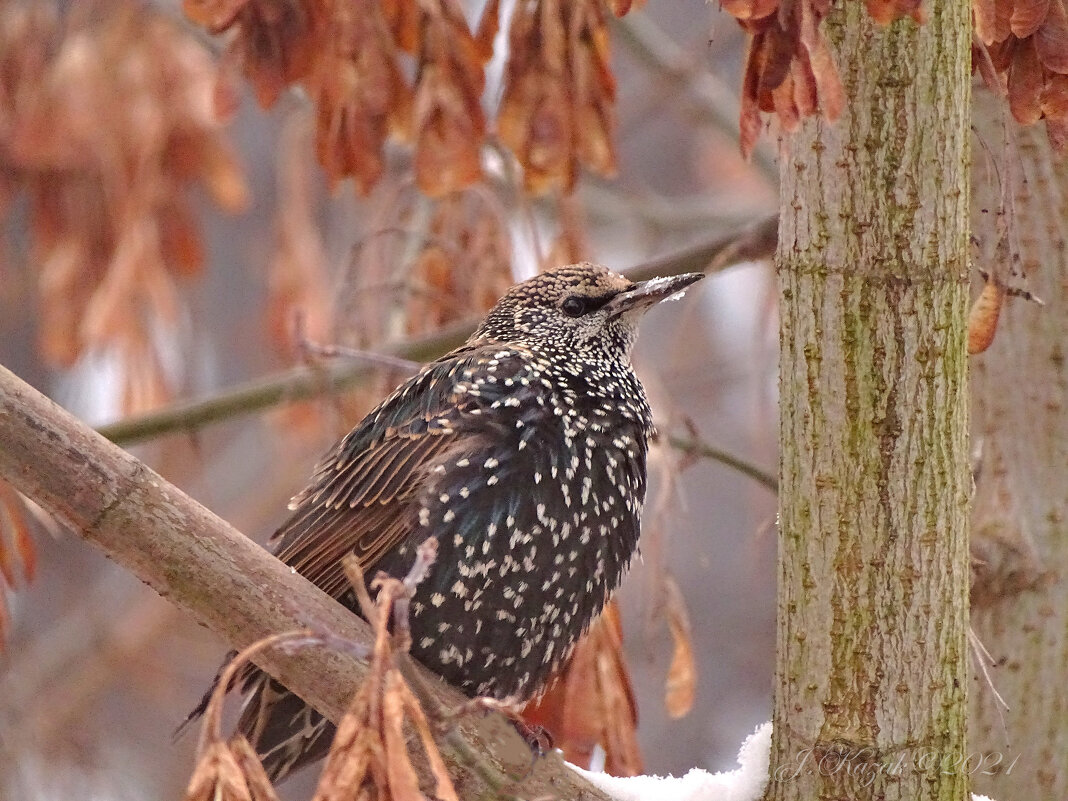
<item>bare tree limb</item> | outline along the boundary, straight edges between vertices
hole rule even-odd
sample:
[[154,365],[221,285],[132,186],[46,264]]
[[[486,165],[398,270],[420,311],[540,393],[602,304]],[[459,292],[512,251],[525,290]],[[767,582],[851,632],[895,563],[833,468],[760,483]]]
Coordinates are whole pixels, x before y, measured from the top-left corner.
[[[281,405],[351,388],[359,384],[381,367],[362,360],[340,360],[323,365],[294,367],[251,381],[205,399],[180,402],[100,427],[99,433],[116,444],[125,446],[166,434],[192,432],[207,425]],[[418,362],[430,360],[462,343],[475,327],[475,321],[465,321],[425,337],[382,347],[380,354]]]
[[[275,406],[350,388],[365,380],[377,367],[364,361],[339,360],[322,366],[295,367],[239,386],[206,399],[182,402],[100,427],[98,432],[113,442],[123,446],[166,434],[192,432],[206,425],[261,411]],[[644,280],[659,275],[676,275],[687,272],[717,272],[743,261],[769,258],[774,252],[777,240],[778,216],[774,214],[738,231],[700,243],[670,255],[649,261],[626,272],[635,280]],[[423,362],[437,357],[463,342],[474,329],[477,321],[465,321],[427,337],[384,346],[379,351],[385,355]]]
[[676,436],[669,436],[666,441],[671,447],[695,457],[705,458],[718,462],[743,474],[756,481],[773,493],[778,493],[778,482],[777,477],[742,458],[723,449],[710,445],[695,437],[687,438]]
[[[372,636],[366,623],[130,455],[99,435],[0,365],[0,476],[162,595],[236,647],[244,647],[258,639],[293,629],[310,627],[370,645]],[[339,719],[368,666],[344,653],[312,648],[288,655],[274,649],[258,655],[256,662],[335,722]],[[500,716],[490,714],[456,730],[466,748],[507,773],[521,776],[530,763],[528,747]],[[552,755],[538,761],[515,788],[525,797],[607,799]],[[488,788],[482,770],[460,771],[464,797],[499,797]],[[437,679],[427,681],[443,704],[452,707],[467,699]],[[460,748],[447,745],[454,770],[468,758]]]

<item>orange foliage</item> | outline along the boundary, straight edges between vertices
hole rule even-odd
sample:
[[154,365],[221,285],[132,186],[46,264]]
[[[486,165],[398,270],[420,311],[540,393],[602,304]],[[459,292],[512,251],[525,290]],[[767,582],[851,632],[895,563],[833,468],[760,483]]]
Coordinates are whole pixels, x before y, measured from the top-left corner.
[[1007,91],[1010,109],[1016,120],[1024,125],[1046,120],[1048,137],[1054,148],[1063,152],[1068,142],[1068,17],[1063,0],[973,0],[972,6],[975,35],[973,47],[973,64],[990,88],[999,93]]
[[518,3],[511,25],[508,63],[498,123],[501,140],[513,150],[523,167],[526,190],[538,194],[553,190],[571,192],[581,164],[604,176],[615,173],[616,158],[613,140],[615,121],[615,80],[610,68],[609,42],[604,9],[599,0],[542,0],[536,3]]
[[53,364],[69,365],[90,349],[118,353],[123,371],[125,407],[131,411],[157,405],[171,396],[153,338],[161,328],[174,327],[179,309],[176,279],[198,273],[205,257],[187,194],[193,184],[202,184],[221,207],[234,212],[248,204],[244,180],[215,115],[216,68],[208,51],[172,22],[134,2],[116,2],[83,5],[61,22],[51,8],[41,4],[9,8],[0,21],[0,150],[10,176],[8,191],[28,194],[31,212],[32,262],[38,266],[41,302],[40,331],[42,351]]
[[[499,0],[487,2],[476,32],[471,33],[458,0],[183,0],[187,16],[216,35],[227,31],[231,38],[223,61],[240,69],[253,86],[260,104],[270,107],[285,87],[302,83],[315,101],[318,117],[317,156],[333,183],[350,176],[364,195],[376,185],[384,169],[384,147],[389,137],[413,141],[416,182],[424,193],[435,198],[470,186],[481,179],[480,149],[488,131],[482,107],[485,63],[491,58],[499,23]],[[610,69],[606,11],[623,16],[635,3],[630,0],[540,0],[515,6],[509,34],[509,60],[497,125],[501,140],[512,149],[525,171],[525,187],[532,192],[572,191],[580,165],[607,176],[615,171],[614,124],[615,83]],[[400,65],[405,56],[412,58],[414,80],[409,84]]]
[[841,81],[819,24],[830,9],[830,0],[799,0],[785,4],[781,10],[779,0],[732,0],[723,5],[751,35],[743,79],[740,125],[740,145],[743,155],[749,156],[759,136],[761,128],[761,112],[776,112],[785,131],[794,131],[804,117],[822,113],[827,119],[834,120],[841,114],[845,99]]
[[37,556],[30,533],[29,513],[26,500],[6,482],[0,481],[0,651],[2,651],[9,627],[10,619],[6,603],[5,585],[12,589],[32,581],[36,572]]

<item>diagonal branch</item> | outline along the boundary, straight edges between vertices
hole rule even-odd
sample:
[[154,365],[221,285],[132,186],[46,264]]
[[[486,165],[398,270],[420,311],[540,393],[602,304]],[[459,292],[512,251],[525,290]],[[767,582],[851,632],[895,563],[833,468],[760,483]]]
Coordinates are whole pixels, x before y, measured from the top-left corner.
[[[307,626],[370,645],[372,639],[368,625],[129,454],[108,441],[0,365],[0,476],[177,606],[238,648],[270,635]],[[310,649],[291,654],[269,650],[256,657],[257,663],[336,723],[367,669],[367,665],[341,652]],[[521,776],[530,763],[528,747],[499,715],[489,715],[455,730],[448,740],[451,768],[470,763],[470,754],[478,754],[486,764],[464,772],[465,797],[496,797],[485,775],[487,765],[504,766],[506,772]],[[502,779],[525,797],[585,798],[606,801],[606,797],[551,755],[537,761],[531,772],[520,780]],[[468,699],[436,679],[427,682],[442,703],[452,708]]]

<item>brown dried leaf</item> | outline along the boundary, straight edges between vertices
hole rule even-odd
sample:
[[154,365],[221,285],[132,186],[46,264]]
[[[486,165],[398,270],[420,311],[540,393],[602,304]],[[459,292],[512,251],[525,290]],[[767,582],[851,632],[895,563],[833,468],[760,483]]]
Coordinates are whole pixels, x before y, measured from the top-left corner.
[[720,5],[723,10],[740,21],[766,19],[777,11],[780,4],[779,0],[721,0]]
[[403,700],[405,709],[410,719],[415,726],[420,738],[436,783],[435,796],[441,801],[459,801],[455,788],[432,734],[425,714],[417,699],[406,684],[402,680],[398,686],[400,695]]
[[314,62],[314,73],[308,77],[309,90],[316,102],[318,118],[316,144],[318,157],[332,184],[346,177],[353,177],[357,191],[365,195],[377,182],[383,170],[382,149],[386,137],[391,129],[396,133],[407,131],[410,125],[411,94],[397,66],[395,49],[380,9],[372,0],[331,0],[329,40]]
[[622,652],[622,633],[616,604],[610,602],[577,646],[559,682],[536,703],[525,707],[523,717],[529,723],[542,725],[553,733],[555,746],[560,748],[571,763],[588,766],[595,746],[601,744],[606,753],[606,771],[614,775],[636,775],[642,772],[642,759],[636,736],[637,710],[630,678]]
[[[127,395],[147,404],[168,396],[156,353],[152,352],[153,327],[173,325],[179,303],[173,277],[198,273],[204,257],[187,195],[190,184],[202,183],[228,211],[245,207],[248,196],[240,170],[223,140],[213,108],[218,75],[212,57],[194,37],[145,4],[119,1],[108,6],[114,14],[69,14],[63,28],[38,28],[34,58],[0,43],[0,73],[26,82],[24,86],[6,85],[0,94],[22,97],[15,110],[0,109],[13,134],[7,151],[21,186],[29,195],[33,261],[40,265],[42,351],[52,361],[70,365],[89,347],[119,357]],[[192,13],[227,19],[246,6],[222,1],[189,4]],[[6,15],[0,29],[0,41],[8,37],[6,26],[18,18]],[[21,70],[9,72],[9,58],[22,59]]]
[[559,748],[567,761],[585,768],[590,766],[594,750],[600,741],[604,725],[604,707],[597,689],[596,650],[588,634],[577,645],[560,678],[536,702],[523,707],[522,718],[529,725],[542,727],[552,733],[554,747]]
[[[245,75],[254,88],[259,104],[266,108],[271,107],[286,87],[307,77],[320,55],[323,37],[322,28],[326,23],[320,16],[320,2],[316,0],[250,0],[226,27],[237,31],[230,45],[237,54]],[[215,33],[221,33],[223,29],[208,29]]]
[[800,121],[800,112],[795,99],[795,89],[792,74],[788,73],[785,80],[771,94],[772,103],[774,111],[778,117],[782,129],[787,132],[793,132],[798,128]]
[[640,775],[643,771],[643,762],[636,734],[638,711],[631,680],[622,649],[622,629],[617,605],[607,604],[601,616],[597,640],[596,660],[599,691],[602,697],[605,711],[603,743],[606,755],[605,770],[613,775],[622,776]]
[[1040,94],[1043,84],[1042,68],[1035,49],[1035,42],[1032,38],[1019,43],[1015,51],[1011,67],[1009,71],[1007,87],[1010,110],[1017,121],[1023,124],[1033,124],[1041,118]]
[[762,126],[759,103],[760,68],[761,54],[766,42],[766,34],[760,33],[750,39],[744,71],[741,95],[740,125],[740,149],[744,158],[748,159],[759,138]]
[[485,122],[480,99],[484,84],[483,60],[458,4],[444,0],[420,3],[420,59],[416,83],[413,122],[416,139],[415,171],[417,184],[427,196],[437,197],[462,189],[480,179],[481,171],[479,151],[485,132]]
[[795,61],[792,69],[793,91],[794,103],[801,118],[816,114],[819,110],[818,90],[815,77],[812,73],[810,65],[806,59]]
[[[415,563],[404,581],[381,575],[372,582],[372,589],[378,589],[377,604],[370,600],[358,560],[351,554],[343,560],[345,574],[354,590],[365,616],[371,623],[376,635],[370,671],[339,724],[313,801],[349,801],[353,798],[379,798],[397,801],[426,801],[419,790],[417,775],[411,763],[403,730],[405,711],[418,706],[393,663],[393,647],[388,626],[397,599],[408,599],[436,556],[436,540],[430,540],[419,547]],[[446,801],[457,801],[438,754],[438,765],[428,749],[435,776],[441,769],[448,786],[443,786],[439,775],[439,797]]]
[[221,741],[214,741],[208,745],[198,760],[184,796],[185,801],[253,801],[252,797],[240,765],[226,744]]
[[995,43],[987,47],[990,58],[996,70],[1004,75],[1010,67],[1017,48],[1020,43],[1017,39],[1010,34],[1006,40]]
[[588,260],[591,253],[582,206],[571,196],[562,196],[557,203],[557,216],[559,227],[559,232],[550,248],[547,256],[541,265],[543,269],[549,269],[555,266],[575,263]]
[[410,0],[380,0],[380,6],[397,46],[402,50],[408,53],[415,53],[418,47],[420,36],[420,21],[419,4]]
[[786,31],[774,26],[767,31],[761,69],[759,93],[770,93],[781,85],[786,79],[789,74],[798,47],[798,43],[795,31]]
[[810,69],[816,86],[821,110],[827,119],[833,121],[840,116],[845,104],[845,94],[840,77],[825,39],[819,26],[820,20],[809,2],[801,2],[800,42],[807,53]]
[[232,754],[245,780],[251,801],[278,801],[278,797],[265,771],[261,761],[249,742],[243,735],[237,734],[231,738],[229,745]]
[[380,787],[387,787],[384,771],[384,749],[378,730],[367,717],[371,693],[369,680],[361,688],[339,724],[312,801],[348,801],[359,794],[366,781],[375,782]]
[[1041,93],[1041,109],[1044,117],[1049,121],[1068,122],[1068,76],[1060,75],[1048,75]]
[[268,332],[275,347],[281,353],[293,357],[292,327],[299,315],[303,335],[313,341],[328,341],[332,327],[332,311],[331,292],[327,276],[324,248],[315,219],[314,196],[314,175],[306,157],[311,139],[310,119],[300,114],[287,122],[279,147],[277,168],[280,199],[276,207],[276,247],[269,270],[266,318]]
[[382,732],[390,795],[395,801],[426,801],[419,790],[418,778],[409,756],[403,729],[405,704],[400,687],[403,681],[395,670],[387,673],[382,701]]
[[1063,0],[1049,0],[1049,12],[1044,22],[1033,37],[1035,48],[1040,62],[1047,69],[1058,74],[1068,74],[1068,21]]
[[1015,0],[1011,3],[1006,3],[1012,7],[1010,19],[1010,31],[1020,39],[1024,39],[1032,35],[1040,28],[1047,18],[1050,8],[1050,0]]
[[[748,15],[765,12],[768,7],[749,2],[725,4],[725,8],[739,15],[739,22],[752,36],[746,61],[741,95],[740,142],[743,155],[748,158],[758,138],[761,126],[760,111],[775,112],[784,131],[794,130],[804,116],[821,111],[827,119],[834,120],[840,115],[845,103],[844,88],[819,25],[831,6],[826,0],[793,0],[788,3],[774,5],[778,13],[755,20]],[[875,12],[882,14],[919,14],[916,0],[886,0],[876,3]]]
[[887,25],[906,16],[910,16],[918,23],[922,24],[926,18],[925,13],[922,8],[923,0],[866,0],[866,6],[869,14],[878,24]]
[[200,163],[197,173],[198,179],[203,183],[217,205],[226,212],[239,213],[248,210],[250,203],[250,193],[240,164],[234,151],[226,143],[219,141],[202,140],[199,144]]
[[160,247],[167,266],[173,274],[183,276],[192,276],[200,272],[204,263],[204,248],[192,210],[185,199],[176,195],[160,213]]
[[968,354],[973,355],[982,353],[992,344],[996,331],[1001,309],[1005,298],[1005,290],[999,281],[991,279],[987,281],[969,312],[968,327]]
[[251,0],[183,0],[182,7],[186,16],[195,23],[214,31],[221,31],[232,25],[238,13],[248,4]]
[[139,326],[134,299],[140,294],[140,283],[143,277],[157,265],[160,258],[156,231],[151,220],[132,221],[123,229],[104,279],[93,294],[85,308],[79,329],[79,338],[86,343],[97,343],[122,340],[131,337],[138,339]]
[[36,573],[37,555],[31,535],[29,518],[23,497],[6,482],[0,480],[0,576],[10,588],[16,588],[19,584],[32,582]]
[[483,63],[489,61],[493,54],[493,45],[499,29],[499,8],[500,0],[488,0],[482,12],[474,39],[477,51]]
[[407,282],[406,314],[407,332],[413,335],[427,333],[451,322],[485,313],[512,282],[510,263],[512,245],[505,213],[490,193],[474,188],[435,200],[428,227],[427,244],[416,258]]
[[1047,137],[1051,145],[1058,155],[1063,155],[1068,149],[1068,123],[1058,120],[1050,119],[1046,121]]
[[1003,41],[1006,37],[1009,30],[999,31],[996,23],[997,19],[996,10],[999,0],[972,0],[973,25],[975,33],[985,45],[989,46],[996,42]]
[[609,45],[604,9],[599,0],[540,0],[536,3],[518,5],[513,16],[509,34],[510,46],[504,90],[498,118],[499,137],[513,151],[524,168],[524,186],[535,195],[555,190],[572,191],[580,164],[607,176],[615,172],[614,125],[615,82],[610,68]]
[[693,706],[696,691],[697,675],[688,613],[680,590],[672,577],[665,578],[666,597],[666,611],[669,627],[673,641],[673,657],[667,676],[665,690],[665,706],[670,717],[677,719],[689,713]]

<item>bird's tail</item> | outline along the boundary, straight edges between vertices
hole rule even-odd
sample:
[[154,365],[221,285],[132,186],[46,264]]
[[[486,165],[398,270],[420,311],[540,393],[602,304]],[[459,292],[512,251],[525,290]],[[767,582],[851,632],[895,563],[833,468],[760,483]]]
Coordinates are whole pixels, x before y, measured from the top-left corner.
[[[236,656],[237,651],[233,650],[227,653],[210,686],[195,707],[175,730],[172,735],[174,741],[184,735],[192,723],[201,718],[206,711],[212,696],[221,679],[222,675],[231,661]],[[237,676],[227,689],[227,693],[231,690],[237,681]]]
[[[336,727],[296,695],[265,673],[250,665],[235,676],[228,691],[240,684],[246,697],[236,730],[247,738],[260,758],[271,781],[277,783],[299,769],[323,758],[328,752]],[[228,654],[207,692],[173,734],[176,740],[189,726],[203,715],[223,673],[237,651]]]
[[337,727],[292,692],[265,673],[256,670],[245,683],[246,699],[237,728],[249,741],[262,760],[266,773],[273,782],[277,783],[296,771],[325,757],[329,750]]

